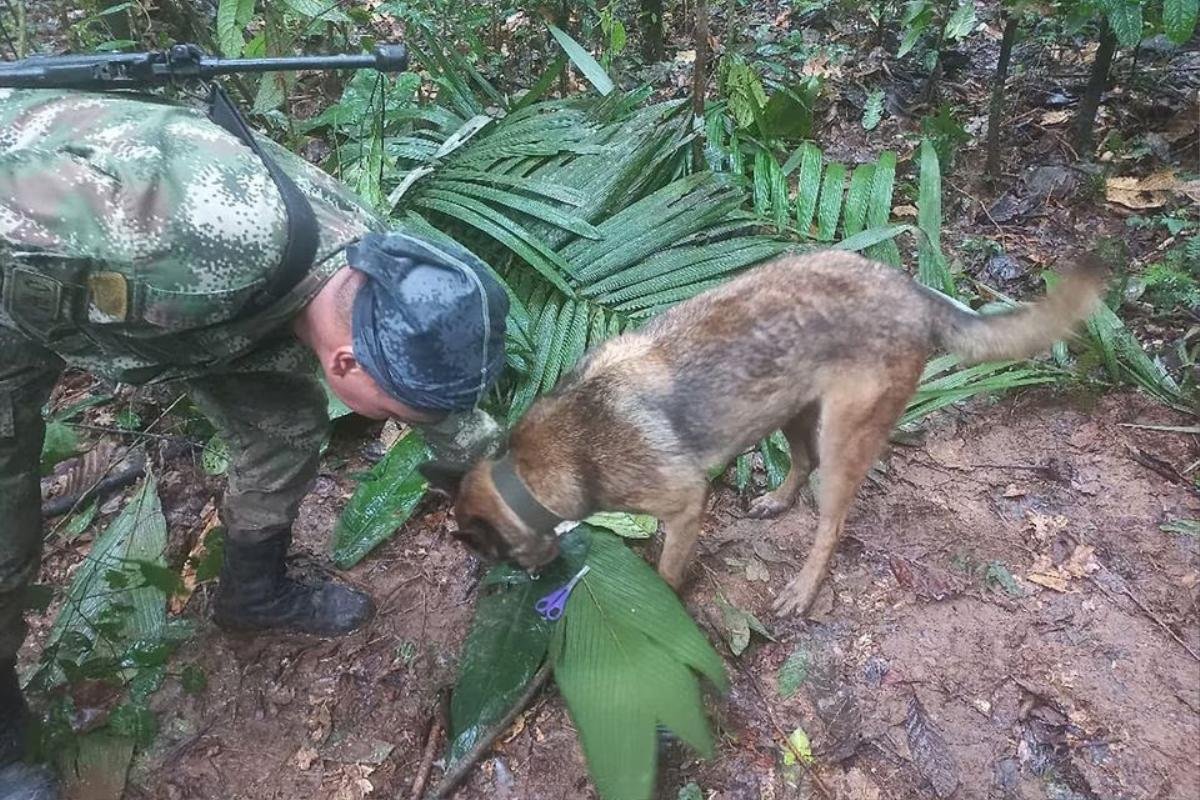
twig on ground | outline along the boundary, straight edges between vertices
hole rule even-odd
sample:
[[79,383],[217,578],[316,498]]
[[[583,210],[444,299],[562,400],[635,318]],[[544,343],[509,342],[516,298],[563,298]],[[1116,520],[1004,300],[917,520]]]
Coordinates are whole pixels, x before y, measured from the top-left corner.
[[435,711],[429,720],[427,737],[423,755],[412,788],[410,795],[411,800],[420,800],[423,796],[429,778],[440,740],[439,731],[445,731],[448,737],[449,726],[448,721],[448,715],[445,709],[445,691],[439,693]]
[[427,797],[435,800],[442,800],[460,783],[489,749],[497,738],[507,729],[549,678],[551,671],[551,666],[548,660],[533,677],[522,695],[503,718],[484,732],[471,750],[467,753],[449,769],[432,794]]
[[[1165,632],[1189,654],[1195,661],[1200,662],[1200,656],[1172,629],[1156,614],[1150,609],[1126,586],[1122,586],[1122,591],[1142,612],[1149,620],[1153,622]],[[1116,599],[1110,591],[1106,588],[1093,576],[1089,580],[1106,596],[1115,603]]]
[[132,483],[145,474],[145,460],[139,459],[113,474],[107,475],[82,492],[52,498],[42,505],[41,513],[43,517],[58,517],[96,498],[109,494]]

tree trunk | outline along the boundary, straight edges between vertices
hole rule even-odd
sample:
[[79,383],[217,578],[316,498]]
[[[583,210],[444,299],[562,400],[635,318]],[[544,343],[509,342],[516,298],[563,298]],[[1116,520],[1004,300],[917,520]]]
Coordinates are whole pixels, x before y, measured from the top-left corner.
[[727,55],[733,52],[736,43],[738,30],[737,24],[738,6],[738,0],[727,0],[724,39],[722,43],[722,52]]
[[1101,97],[1106,87],[1117,44],[1116,37],[1105,18],[1101,23],[1099,48],[1096,55],[1085,92],[1080,102],[1075,123],[1075,146],[1079,157],[1091,157],[1094,145],[1093,135],[1096,117]]
[[1000,52],[991,94],[988,122],[985,174],[993,180],[998,176],[1000,165],[1000,126],[1004,103],[1004,91],[1010,63],[1012,49],[1015,41],[1019,23],[1018,17],[1014,15],[1007,17],[1004,28]]
[[705,107],[708,67],[708,19],[707,0],[696,0],[695,9],[695,45],[696,55],[694,64],[692,105],[694,118],[700,128],[693,140],[693,168],[699,170],[704,162],[704,148],[703,123]]
[[641,0],[640,19],[640,26],[643,37],[643,55],[647,63],[656,63],[662,61],[664,57],[663,6],[662,0]]

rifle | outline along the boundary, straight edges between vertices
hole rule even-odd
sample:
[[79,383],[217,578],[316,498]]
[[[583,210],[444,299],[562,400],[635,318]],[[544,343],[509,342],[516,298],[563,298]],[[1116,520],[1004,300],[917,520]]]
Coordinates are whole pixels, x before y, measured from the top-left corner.
[[371,55],[346,55],[235,59],[211,57],[195,44],[179,43],[163,51],[95,55],[31,56],[20,61],[0,63],[0,88],[26,88],[100,90],[162,86],[187,80],[206,80],[224,74],[252,72],[256,73],[295,70],[332,70],[373,68],[381,72],[399,72],[407,69],[409,60],[407,50],[403,44],[378,45]]

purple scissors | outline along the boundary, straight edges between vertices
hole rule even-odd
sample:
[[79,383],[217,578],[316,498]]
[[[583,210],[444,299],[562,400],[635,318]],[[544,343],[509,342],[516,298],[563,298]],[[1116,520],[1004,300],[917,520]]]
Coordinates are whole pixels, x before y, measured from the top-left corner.
[[591,568],[585,564],[578,573],[564,586],[540,599],[535,605],[535,610],[545,619],[549,621],[557,621],[562,615],[569,596],[576,585]]

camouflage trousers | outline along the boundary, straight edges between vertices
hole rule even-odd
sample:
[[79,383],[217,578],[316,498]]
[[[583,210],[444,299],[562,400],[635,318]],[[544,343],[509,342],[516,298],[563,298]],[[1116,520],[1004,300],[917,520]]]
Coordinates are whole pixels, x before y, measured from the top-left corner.
[[[292,524],[317,472],[320,451],[328,431],[327,402],[323,388],[315,377],[283,373],[210,374],[188,381],[186,390],[197,406],[216,426],[229,449],[230,465],[222,515],[230,537],[252,543]],[[41,411],[64,365],[58,356],[15,331],[0,326],[0,515],[0,661],[13,658],[25,635],[21,601],[24,587],[37,575],[43,541],[40,486],[40,458],[44,433]]]

